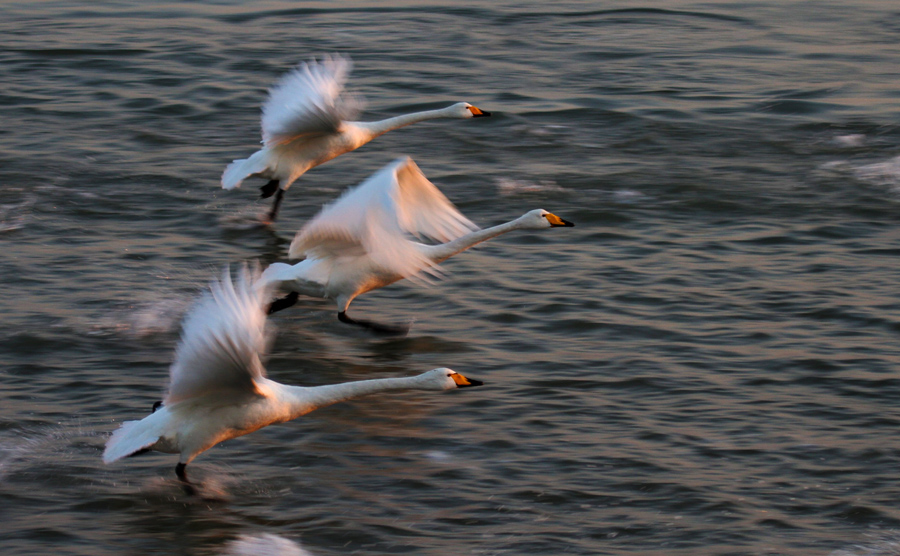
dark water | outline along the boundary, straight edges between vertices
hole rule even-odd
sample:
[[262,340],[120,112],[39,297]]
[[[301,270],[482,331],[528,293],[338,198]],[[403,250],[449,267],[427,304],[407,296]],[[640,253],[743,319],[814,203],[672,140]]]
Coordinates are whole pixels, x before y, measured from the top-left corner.
[[[234,553],[289,554],[339,555],[781,554],[846,556],[900,554],[900,347],[900,232],[900,7],[894,2],[657,2],[486,2],[146,3],[2,2],[0,9],[0,553],[7,555],[221,555],[235,539],[259,540],[265,549],[232,548]],[[309,301],[272,319],[280,331],[268,363],[270,377],[286,383],[317,384],[412,374],[445,364],[488,383],[484,388],[438,395],[408,393],[341,404],[215,447],[191,465],[211,501],[187,499],[174,479],[175,457],[159,454],[104,466],[99,457],[106,437],[120,421],[144,415],[163,390],[182,312],[222,265],[250,259],[283,260],[293,232],[325,202],[403,153],[409,154],[469,217],[485,227],[541,207],[577,223],[577,228],[507,235],[445,263],[450,276],[431,290],[401,283],[362,297],[351,308],[358,317],[414,324],[408,338],[388,340],[346,329],[325,302]],[[242,226],[269,205],[256,200],[256,182],[230,193],[217,188],[223,165],[257,148],[259,106],[271,81],[298,62],[328,51],[348,54],[355,62],[351,88],[368,98],[368,120],[465,100],[495,113],[491,120],[428,122],[393,133],[301,177],[286,197],[282,218],[272,231]]]

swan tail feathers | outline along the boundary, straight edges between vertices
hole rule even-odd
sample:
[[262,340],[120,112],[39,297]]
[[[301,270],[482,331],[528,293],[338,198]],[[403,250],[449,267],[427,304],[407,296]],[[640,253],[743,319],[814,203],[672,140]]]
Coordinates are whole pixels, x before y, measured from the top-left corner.
[[240,187],[244,179],[256,175],[262,175],[268,168],[263,151],[259,151],[247,159],[239,159],[235,160],[225,168],[221,180],[221,184],[223,188],[228,190]]
[[134,454],[155,444],[159,439],[161,435],[156,424],[148,423],[146,419],[139,421],[125,421],[113,434],[107,442],[103,455],[103,462],[108,464]]
[[276,262],[267,267],[255,284],[256,287],[276,288],[282,282],[291,280],[295,278],[292,265]]

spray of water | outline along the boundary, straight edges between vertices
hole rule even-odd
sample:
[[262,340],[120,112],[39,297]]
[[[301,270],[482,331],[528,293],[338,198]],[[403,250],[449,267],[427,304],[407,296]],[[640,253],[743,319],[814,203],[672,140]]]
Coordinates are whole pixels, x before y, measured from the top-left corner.
[[221,556],[314,556],[296,542],[273,534],[265,533],[257,535],[243,535],[228,544]]

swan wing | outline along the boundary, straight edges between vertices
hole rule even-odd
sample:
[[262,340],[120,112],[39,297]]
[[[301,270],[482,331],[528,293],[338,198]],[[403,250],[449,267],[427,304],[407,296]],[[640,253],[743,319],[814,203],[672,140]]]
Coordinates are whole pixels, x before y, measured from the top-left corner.
[[386,176],[372,187],[378,191],[378,196],[385,206],[385,213],[393,212],[398,226],[404,231],[419,237],[425,237],[438,242],[447,242],[479,228],[460,212],[440,190],[428,179],[411,158],[403,156],[386,169]]
[[324,258],[365,255],[378,265],[392,272],[408,277],[416,275],[423,269],[436,274],[435,263],[426,257],[409,235],[441,242],[451,241],[477,228],[424,175],[411,158],[403,157],[386,166],[361,184],[345,192],[339,199],[328,205],[299,231],[291,244],[290,253],[291,258],[309,257]]
[[279,82],[270,89],[268,98],[262,109],[262,129],[263,143],[268,147],[286,143],[302,137],[309,137],[338,132],[343,121],[353,119],[363,109],[360,97],[344,94],[344,85],[353,64],[348,58],[335,55],[325,57],[320,61],[313,60],[302,64],[281,78]]
[[230,271],[227,267],[221,279],[214,281],[185,319],[181,339],[176,350],[175,359],[170,368],[170,386],[163,404],[168,405],[187,399],[215,392],[245,393],[249,395],[259,394],[255,380],[266,376],[260,357],[266,347],[265,325],[266,321],[265,306],[268,294],[265,288],[254,287],[254,278],[245,267],[240,270],[237,285],[232,282]]

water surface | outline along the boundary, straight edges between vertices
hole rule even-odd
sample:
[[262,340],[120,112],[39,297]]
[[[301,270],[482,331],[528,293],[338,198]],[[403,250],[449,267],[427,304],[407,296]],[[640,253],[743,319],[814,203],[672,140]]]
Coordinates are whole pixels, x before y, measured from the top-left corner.
[[[0,553],[14,555],[224,554],[256,541],[281,554],[657,554],[739,554],[858,555],[896,552],[900,522],[898,408],[900,117],[900,9],[892,2],[657,2],[536,2],[150,3],[0,2],[0,362]],[[142,417],[163,393],[183,311],[225,264],[284,260],[292,234],[324,204],[400,155],[409,155],[476,224],[490,226],[542,207],[576,223],[578,227],[506,235],[446,262],[447,278],[431,289],[401,283],[361,297],[351,307],[357,317],[413,324],[407,338],[385,339],[346,328],[326,302],[309,300],[272,318],[279,334],[266,365],[275,381],[310,385],[412,374],[445,365],[487,382],[484,388],[435,395],[407,393],[341,404],[212,448],[190,466],[211,502],[187,498],[174,480],[175,457],[157,453],[105,467],[99,459],[106,437],[123,420]],[[288,193],[279,223],[269,230],[243,225],[268,208],[251,182],[229,193],[217,187],[224,165],[257,149],[259,108],[272,81],[299,62],[329,51],[349,55],[355,62],[350,88],[367,99],[367,120],[467,101],[493,112],[491,120],[428,122],[397,131],[304,175]]]

